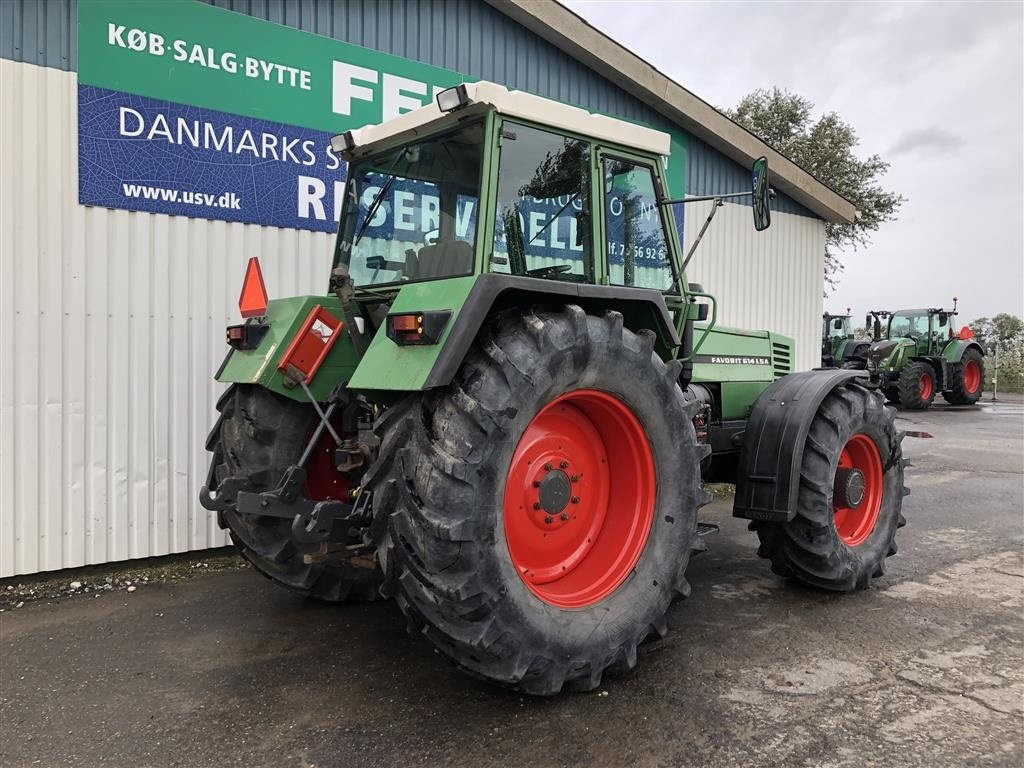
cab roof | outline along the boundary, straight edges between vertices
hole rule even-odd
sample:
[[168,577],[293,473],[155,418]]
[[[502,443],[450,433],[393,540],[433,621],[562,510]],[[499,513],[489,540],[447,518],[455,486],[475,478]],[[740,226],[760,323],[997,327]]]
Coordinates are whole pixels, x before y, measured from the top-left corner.
[[400,138],[413,138],[457,122],[473,114],[493,110],[505,116],[533,121],[555,129],[565,130],[597,140],[611,142],[630,148],[665,156],[670,154],[670,137],[667,133],[589,111],[522,91],[508,89],[501,85],[486,81],[462,84],[469,99],[465,106],[448,112],[441,111],[436,102],[376,125],[369,125],[349,133],[355,146],[346,153],[353,157],[361,156],[372,149],[372,145]]

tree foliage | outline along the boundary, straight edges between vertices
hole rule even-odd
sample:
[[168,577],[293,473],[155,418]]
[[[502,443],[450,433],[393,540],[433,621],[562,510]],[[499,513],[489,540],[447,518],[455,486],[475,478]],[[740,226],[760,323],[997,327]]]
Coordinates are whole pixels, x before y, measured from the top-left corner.
[[991,357],[987,358],[986,367],[986,388],[991,388],[992,377],[997,374],[999,379],[999,391],[1024,392],[1024,321],[1012,314],[1000,313],[991,318],[983,317],[970,322],[969,326],[974,334],[976,339]]
[[1006,313],[1000,313],[991,318],[985,317],[979,318],[969,323],[969,326],[982,347],[987,349],[993,347],[996,342],[1005,347],[1024,345],[1024,321],[1014,315]]
[[775,87],[769,90],[759,89],[743,98],[735,110],[725,110],[728,115],[855,205],[859,214],[852,224],[826,223],[825,279],[828,285],[834,286],[843,267],[839,259],[840,252],[847,248],[856,249],[869,243],[869,236],[884,222],[894,220],[900,205],[906,200],[900,194],[883,189],[880,180],[890,165],[875,154],[861,161],[853,152],[860,142],[854,129],[834,112],[827,113],[815,121],[812,115],[814,104],[803,97]]

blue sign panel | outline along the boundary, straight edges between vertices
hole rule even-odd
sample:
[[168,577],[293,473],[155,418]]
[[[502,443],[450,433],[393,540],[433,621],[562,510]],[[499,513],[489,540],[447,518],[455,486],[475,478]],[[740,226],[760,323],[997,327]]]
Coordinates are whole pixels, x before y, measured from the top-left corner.
[[328,133],[89,86],[79,85],[79,203],[89,205],[326,232],[336,231],[347,166],[331,153]]

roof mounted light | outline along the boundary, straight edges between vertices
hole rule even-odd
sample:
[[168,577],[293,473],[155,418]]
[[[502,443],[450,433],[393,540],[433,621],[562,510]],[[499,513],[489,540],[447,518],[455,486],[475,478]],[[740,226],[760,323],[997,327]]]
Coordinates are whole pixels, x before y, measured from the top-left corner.
[[358,130],[350,130],[332,137],[330,141],[330,145],[333,152],[337,155],[339,155],[346,151],[351,151],[357,146],[358,134]]
[[465,107],[473,103],[472,96],[468,85],[464,83],[440,92],[436,94],[436,102],[439,109],[443,112],[451,112]]

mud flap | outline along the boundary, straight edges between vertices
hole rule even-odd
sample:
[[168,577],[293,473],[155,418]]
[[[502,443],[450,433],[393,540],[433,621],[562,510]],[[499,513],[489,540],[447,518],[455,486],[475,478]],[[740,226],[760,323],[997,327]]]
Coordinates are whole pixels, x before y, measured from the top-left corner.
[[820,369],[788,375],[779,379],[765,389],[754,404],[745,434],[739,460],[733,513],[735,517],[759,521],[789,522],[795,515],[803,453],[810,425],[824,399],[839,385],[851,379],[860,378],[869,386],[868,372],[848,369]]

